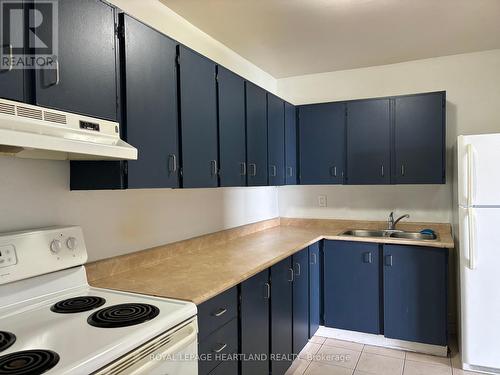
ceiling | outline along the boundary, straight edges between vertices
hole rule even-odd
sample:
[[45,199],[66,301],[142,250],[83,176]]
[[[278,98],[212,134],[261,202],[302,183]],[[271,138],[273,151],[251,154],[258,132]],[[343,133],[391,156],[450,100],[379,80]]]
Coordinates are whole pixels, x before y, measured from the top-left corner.
[[299,75],[388,64],[419,59],[500,48],[500,0],[160,0],[167,6],[197,27],[275,77],[280,78]]

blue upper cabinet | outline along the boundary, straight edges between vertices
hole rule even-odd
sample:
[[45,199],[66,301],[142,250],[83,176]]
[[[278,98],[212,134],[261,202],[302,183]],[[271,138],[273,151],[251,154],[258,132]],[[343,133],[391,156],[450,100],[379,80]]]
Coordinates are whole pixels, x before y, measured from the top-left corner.
[[305,105],[299,107],[299,129],[300,151],[300,184],[304,185],[313,184],[342,184],[344,180],[345,170],[345,104],[341,103],[326,103],[324,104]]
[[125,105],[123,122],[126,128],[127,141],[139,149],[138,161],[128,161],[128,188],[179,187],[178,172],[179,168],[176,58],[176,42],[128,16],[121,14],[120,19],[124,31],[122,44],[124,73],[126,77],[123,88]]
[[245,124],[245,84],[243,79],[225,68],[218,66],[217,78],[218,92],[219,128],[220,186],[246,186],[246,147]]
[[335,241],[325,241],[324,256],[324,320],[325,326],[329,327],[375,334],[380,334],[380,317],[379,250],[379,245],[371,243]]
[[[115,32],[115,9],[99,0],[80,1],[76,0],[58,1],[58,42],[57,63],[53,69],[37,69],[36,74],[36,81],[35,90],[36,104],[57,109],[115,121],[118,119],[117,100],[119,90],[117,88],[117,40]],[[36,28],[37,35],[43,40],[47,40],[47,34],[51,31],[46,27]],[[43,13],[47,8],[41,8],[42,15],[49,17]]]
[[217,122],[216,73],[216,64],[186,47],[181,45],[179,49],[179,65],[181,122],[182,168],[183,187],[188,188],[218,187],[218,145]]
[[[11,60],[9,63],[0,65],[0,98],[21,101],[25,101],[24,90],[24,71],[21,69],[13,69]],[[14,51],[13,40],[23,40],[24,36],[24,29],[15,27],[10,30],[14,34],[9,36],[11,40],[3,40],[3,44],[0,45],[1,51],[0,57],[3,59],[13,57]],[[4,9],[7,4],[6,0],[0,0],[0,9]],[[8,37],[7,35],[3,35],[4,39]]]
[[445,107],[446,99],[445,92],[436,92],[434,93],[403,96],[394,98],[394,142],[395,152],[394,157],[395,163],[393,171],[393,182],[400,184],[445,184],[445,138]]
[[447,294],[448,250],[413,246],[384,245],[383,283],[384,287],[384,335],[388,338],[443,346],[447,344]]
[[267,123],[267,105],[266,92],[261,88],[247,81],[246,84],[246,116],[247,138],[247,182],[248,186],[264,186],[268,185],[268,146]]
[[297,164],[297,137],[296,114],[296,107],[289,103],[285,102],[285,110],[284,114],[285,120],[285,185],[295,185],[298,183]]
[[321,275],[320,248],[319,249],[320,243],[318,242],[309,246],[309,322],[309,337],[311,337],[315,334],[319,327],[320,319],[320,301]]
[[367,100],[352,101],[347,103],[347,156],[348,174],[347,178],[348,184],[389,184],[391,181],[391,130],[390,99],[369,99]]
[[281,99],[269,93],[267,95],[267,109],[268,137],[268,157],[269,185],[285,185],[285,140],[284,142],[285,132],[284,101]]

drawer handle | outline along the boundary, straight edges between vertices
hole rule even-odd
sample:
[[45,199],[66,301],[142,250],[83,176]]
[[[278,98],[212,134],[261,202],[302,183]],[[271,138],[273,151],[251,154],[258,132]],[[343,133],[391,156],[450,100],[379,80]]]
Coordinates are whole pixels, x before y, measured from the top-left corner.
[[226,308],[223,308],[219,309],[216,313],[212,314],[216,317],[219,317],[223,315],[227,312],[227,309]]
[[227,344],[225,344],[221,343],[219,347],[219,348],[213,350],[214,353],[219,353],[224,350],[227,346]]
[[393,256],[391,255],[387,255],[385,258],[385,262],[386,266],[391,267],[393,266]]
[[265,285],[266,290],[265,299],[270,299],[271,291],[270,284],[268,283],[263,284]]
[[288,278],[288,282],[293,282],[294,280],[294,270],[293,268],[289,268],[290,278],[289,280]]
[[372,253],[370,252],[365,252],[363,256],[364,256],[364,263],[372,263]]
[[312,260],[311,264],[313,265],[317,264],[317,257],[316,253],[312,253],[311,256],[312,254]]
[[295,275],[298,276],[302,275],[301,274],[301,267],[300,263],[296,263],[296,271]]
[[9,52],[8,53],[9,57],[8,58],[8,68],[2,71],[6,72],[10,72],[13,68],[13,48],[12,44],[9,44],[4,46],[4,47],[8,47]]

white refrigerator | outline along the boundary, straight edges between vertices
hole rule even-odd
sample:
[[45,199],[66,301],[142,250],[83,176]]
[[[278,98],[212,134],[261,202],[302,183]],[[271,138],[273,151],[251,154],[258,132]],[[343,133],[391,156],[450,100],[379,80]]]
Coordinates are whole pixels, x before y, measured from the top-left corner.
[[458,177],[459,242],[460,292],[461,350],[463,369],[490,373],[500,373],[500,134],[486,134],[482,135],[460,136],[458,140]]

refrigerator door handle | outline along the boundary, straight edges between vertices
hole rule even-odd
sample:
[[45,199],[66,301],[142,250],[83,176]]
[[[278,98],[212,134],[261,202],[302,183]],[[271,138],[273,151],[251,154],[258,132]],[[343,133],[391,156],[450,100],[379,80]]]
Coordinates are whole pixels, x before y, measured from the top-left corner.
[[473,152],[473,148],[472,144],[467,144],[466,150],[467,156],[467,207],[472,207],[473,203]]
[[469,206],[467,215],[468,217],[468,237],[469,267],[472,271],[476,268],[475,253],[475,230],[474,209],[470,207]]

